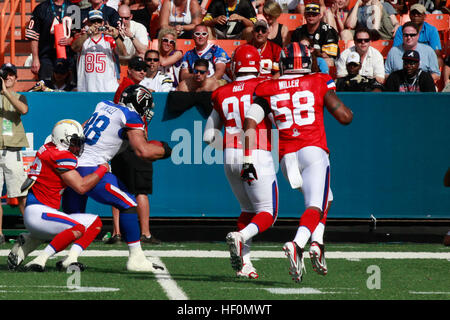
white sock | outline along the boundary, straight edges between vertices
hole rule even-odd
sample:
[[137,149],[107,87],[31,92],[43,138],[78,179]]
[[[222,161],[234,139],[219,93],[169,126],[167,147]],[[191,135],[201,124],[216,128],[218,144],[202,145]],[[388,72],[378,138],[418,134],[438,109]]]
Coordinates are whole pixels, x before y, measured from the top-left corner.
[[308,228],[304,227],[305,226],[300,226],[297,231],[296,235],[294,239],[294,243],[295,241],[299,247],[303,249],[308,241],[311,235],[311,233]]
[[242,256],[244,265],[245,264],[251,264],[250,255],[250,249],[252,241],[252,239],[251,238],[244,242],[244,244],[242,252],[243,256]]
[[253,223],[249,223],[245,228],[240,231],[243,237],[243,240],[246,241],[252,238],[258,234],[259,232],[259,230],[256,224]]
[[42,251],[43,252],[39,255],[33,260],[26,265],[37,264],[43,267],[45,266],[48,259],[56,253],[56,251],[49,245]]
[[139,241],[137,242],[136,242],[128,244],[129,252],[130,256],[135,255],[143,255],[143,253],[140,241]]
[[324,234],[325,226],[323,223],[319,223],[314,231],[311,236],[311,242],[313,242],[315,241],[322,245],[323,243],[323,238]]

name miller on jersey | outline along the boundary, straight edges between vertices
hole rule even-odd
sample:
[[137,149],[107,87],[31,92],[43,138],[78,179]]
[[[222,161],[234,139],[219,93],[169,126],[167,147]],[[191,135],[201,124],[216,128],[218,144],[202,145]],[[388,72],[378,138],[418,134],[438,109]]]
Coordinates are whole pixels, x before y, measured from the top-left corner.
[[279,86],[280,91],[281,90],[295,87],[299,87],[299,79],[294,79],[292,80],[280,81],[278,82]]

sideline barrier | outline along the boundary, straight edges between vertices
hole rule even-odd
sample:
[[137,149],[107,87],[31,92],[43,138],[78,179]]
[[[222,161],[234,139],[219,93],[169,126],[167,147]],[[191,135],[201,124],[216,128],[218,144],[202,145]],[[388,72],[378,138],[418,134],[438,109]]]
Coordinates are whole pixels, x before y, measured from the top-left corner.
[[[450,164],[449,104],[450,94],[420,93],[401,94],[393,93],[339,93],[340,98],[354,111],[354,122],[344,128],[326,112],[325,121],[331,161],[331,183],[334,201],[329,214],[329,218],[356,218],[367,219],[372,215],[378,218],[421,219],[450,218],[450,188],[443,187],[443,177]],[[167,97],[166,93],[154,93],[156,112],[150,126],[149,134],[151,139],[166,140],[174,149],[174,156],[170,159],[154,162],[154,193],[150,197],[151,217],[237,217],[241,213],[238,204],[231,192],[225,177],[222,164],[207,164],[222,157],[211,152],[201,140],[206,119],[202,117],[196,108],[192,108],[176,119],[163,121],[164,109]],[[114,93],[25,93],[30,107],[29,113],[22,118],[26,131],[33,133],[35,151],[50,133],[54,123],[63,118],[73,118],[82,123],[91,115],[97,102],[103,99],[112,99]],[[278,175],[279,189],[279,218],[298,217],[304,209],[303,196],[290,188],[279,169]],[[111,216],[111,209],[90,199],[88,203],[88,211],[103,216]]]

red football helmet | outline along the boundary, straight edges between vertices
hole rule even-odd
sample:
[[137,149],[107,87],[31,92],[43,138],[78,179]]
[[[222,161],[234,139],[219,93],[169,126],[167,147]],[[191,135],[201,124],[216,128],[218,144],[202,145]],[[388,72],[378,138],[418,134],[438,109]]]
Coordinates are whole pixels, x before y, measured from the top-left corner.
[[311,73],[311,68],[312,60],[310,51],[307,46],[304,45],[297,42],[294,42],[283,48],[280,58],[280,69],[283,74],[288,73],[298,73],[300,74]]
[[260,73],[260,66],[261,58],[257,48],[249,44],[244,44],[235,49],[232,58],[232,71],[235,76],[238,73],[247,72],[251,72]]

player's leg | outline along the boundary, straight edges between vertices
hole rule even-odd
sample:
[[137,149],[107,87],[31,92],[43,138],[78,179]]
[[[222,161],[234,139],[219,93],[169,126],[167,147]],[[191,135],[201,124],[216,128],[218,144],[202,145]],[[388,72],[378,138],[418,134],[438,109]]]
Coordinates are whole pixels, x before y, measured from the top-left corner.
[[[322,218],[314,231],[311,236],[311,243],[309,251],[310,258],[312,263],[313,270],[317,272],[318,274],[323,275],[327,274],[328,270],[326,262],[325,255],[324,234],[327,216],[329,210],[332,202],[330,199],[327,206],[325,210]],[[331,195],[331,189],[330,192]]]
[[52,256],[68,247],[73,242],[83,236],[86,230],[85,226],[68,215],[55,209],[41,205],[30,205],[25,210],[24,222],[27,228],[33,236],[39,239],[51,239],[50,242],[38,256],[27,264],[26,264],[25,268],[31,271],[44,271],[47,260]]
[[84,225],[86,229],[85,233],[78,239],[73,243],[70,249],[67,257],[57,263],[56,266],[59,269],[66,269],[70,266],[77,266],[82,272],[85,268],[84,265],[78,262],[78,258],[81,253],[92,243],[100,232],[102,227],[102,223],[99,217],[95,215],[82,213],[83,214],[71,214],[70,217]]

